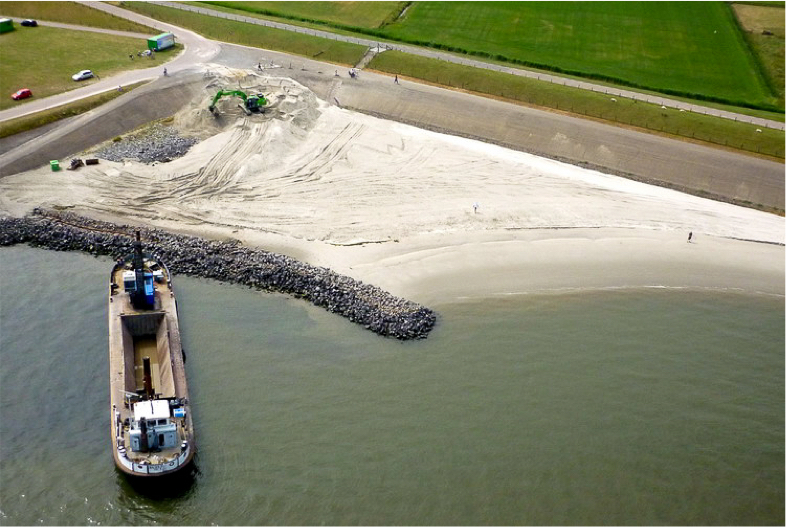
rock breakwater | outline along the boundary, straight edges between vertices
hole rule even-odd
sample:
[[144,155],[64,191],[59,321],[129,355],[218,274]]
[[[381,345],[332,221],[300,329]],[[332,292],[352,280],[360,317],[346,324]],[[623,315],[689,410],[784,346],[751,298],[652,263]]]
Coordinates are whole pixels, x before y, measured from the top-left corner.
[[35,209],[31,215],[23,218],[0,218],[0,247],[23,243],[35,247],[66,251],[83,251],[97,256],[106,255],[116,259],[124,257],[133,250],[133,238],[136,230],[140,231],[145,250],[162,259],[173,273],[208,278],[252,287],[257,289],[293,295],[347,318],[380,335],[405,340],[425,338],[435,325],[436,315],[432,310],[410,301],[396,297],[385,291],[322,267],[315,267],[287,256],[242,246],[237,242],[214,241],[152,229],[108,223],[68,213]]

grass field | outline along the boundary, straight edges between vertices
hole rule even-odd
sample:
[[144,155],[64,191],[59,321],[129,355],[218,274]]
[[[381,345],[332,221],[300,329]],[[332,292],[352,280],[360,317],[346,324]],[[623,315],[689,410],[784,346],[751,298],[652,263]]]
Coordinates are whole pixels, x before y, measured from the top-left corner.
[[745,33],[746,38],[760,63],[771,89],[783,100],[784,94],[784,86],[786,79],[784,73],[785,50],[786,45],[784,15],[784,5],[782,1],[779,7],[773,7],[765,5],[734,4],[733,7],[736,15]]
[[129,21],[75,2],[42,1],[18,2],[0,2],[0,14],[7,16],[25,18],[73,24],[94,27],[144,33],[152,35],[158,34],[160,32],[149,27]]
[[222,19],[142,2],[125,2],[124,7],[153,18],[191,29],[208,38],[238,44],[282,51],[312,58],[317,58],[321,61],[344,65],[355,65],[365,53],[366,48],[362,46],[315,37],[298,33]]
[[126,86],[122,92],[114,90],[82,99],[50,109],[6,121],[0,122],[0,138],[9,136],[46,125],[64,119],[81,114],[106,103],[146,83],[141,82],[132,85]]
[[505,74],[392,51],[375,56],[369,67],[380,71],[407,76],[412,75],[427,81],[475,92],[508,99],[531,105],[555,109],[644,129],[784,159],[784,143],[786,136],[783,131],[767,129],[757,132],[757,126],[724,119],[671,109],[664,110],[660,106],[621,98],[614,100],[607,95]]
[[[382,27],[376,29],[366,13],[375,2],[341,2],[341,16],[325,15],[331,2],[279,2],[268,4],[252,2],[198,2],[233,7],[246,12],[275,11],[276,16],[298,20],[319,21],[344,31],[353,28],[360,33],[537,68],[693,99],[715,101],[733,106],[754,108],[783,113],[783,91],[776,89],[759,66],[768,62],[754,59],[728,5],[720,2],[414,2],[400,20],[401,6],[391,5],[386,16],[381,4],[375,20],[387,19]],[[777,51],[771,62],[779,62]]]
[[32,99],[15,101],[10,98],[10,94],[21,88],[30,88],[33,92],[33,98],[40,98],[74,89],[97,80],[93,79],[77,82],[70,77],[80,70],[89,69],[101,77],[131,69],[148,68],[167,61],[181,50],[182,46],[154,54],[152,60],[148,58],[129,60],[129,55],[147,48],[144,40],[98,33],[39,26],[35,28],[20,28],[0,36],[0,110],[27,103]]
[[411,41],[421,41],[531,64],[588,77],[615,80],[632,86],[653,89],[660,92],[688,95],[694,98],[712,98],[729,102],[739,106],[775,106],[778,102],[759,75],[726,5],[719,2],[453,2],[446,3],[416,2],[402,21],[385,27],[385,32],[394,38]]
[[267,15],[282,18],[306,21],[320,21],[334,24],[352,26],[364,28],[377,28],[392,21],[404,8],[408,2],[371,2],[367,1],[355,2],[337,2],[315,1],[293,2],[289,1],[277,2],[208,1],[199,3],[230,8],[251,13]]

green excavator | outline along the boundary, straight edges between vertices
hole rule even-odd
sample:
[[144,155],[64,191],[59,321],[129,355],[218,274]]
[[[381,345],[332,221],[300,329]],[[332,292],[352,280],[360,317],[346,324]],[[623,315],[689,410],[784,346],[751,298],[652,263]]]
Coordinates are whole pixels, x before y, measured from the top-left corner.
[[219,90],[217,94],[214,97],[208,109],[215,115],[218,115],[218,111],[216,108],[216,104],[219,99],[224,96],[239,96],[243,101],[243,105],[238,105],[248,116],[252,113],[260,112],[267,103],[267,99],[261,94],[253,95],[250,96],[239,90]]

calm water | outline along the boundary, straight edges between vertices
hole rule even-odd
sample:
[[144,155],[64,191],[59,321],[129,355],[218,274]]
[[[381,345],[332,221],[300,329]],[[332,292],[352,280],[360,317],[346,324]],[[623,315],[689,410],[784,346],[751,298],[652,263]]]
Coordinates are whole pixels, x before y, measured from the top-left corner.
[[109,447],[106,282],[112,262],[83,255],[17,247],[0,249],[0,371],[0,522],[9,524],[784,524],[784,300],[780,297],[669,291],[614,292],[532,296],[433,307],[441,313],[440,325],[426,341],[407,343],[385,340],[304,302],[202,280],[175,277],[199,449],[194,476],[155,495],[133,487],[114,470]]

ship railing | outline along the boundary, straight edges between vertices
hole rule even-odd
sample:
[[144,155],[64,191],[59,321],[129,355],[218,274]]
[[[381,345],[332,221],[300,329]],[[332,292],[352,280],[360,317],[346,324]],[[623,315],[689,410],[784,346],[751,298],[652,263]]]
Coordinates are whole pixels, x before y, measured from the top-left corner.
[[136,463],[127,458],[124,448],[118,451],[118,458],[124,467],[134,473],[147,474],[158,474],[171,471],[187,463],[191,449],[189,444],[186,449],[182,452],[173,460],[163,463],[158,464]]

